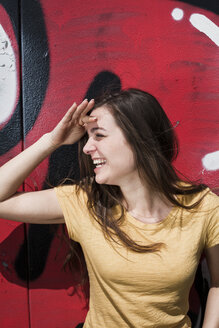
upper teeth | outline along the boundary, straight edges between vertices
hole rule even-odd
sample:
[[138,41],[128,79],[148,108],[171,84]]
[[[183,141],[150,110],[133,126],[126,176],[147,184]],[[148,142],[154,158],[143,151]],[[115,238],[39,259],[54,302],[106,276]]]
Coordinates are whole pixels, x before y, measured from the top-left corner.
[[102,159],[94,159],[93,162],[95,165],[99,164],[103,164],[107,161],[106,160]]

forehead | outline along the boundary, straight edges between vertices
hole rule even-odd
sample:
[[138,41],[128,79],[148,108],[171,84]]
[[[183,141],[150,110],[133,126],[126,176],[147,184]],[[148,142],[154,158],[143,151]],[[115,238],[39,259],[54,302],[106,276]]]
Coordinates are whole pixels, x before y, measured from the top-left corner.
[[99,119],[103,119],[101,118],[112,116],[111,112],[110,114],[110,109],[106,106],[101,106],[96,108],[91,112],[90,116],[94,116],[98,118]]
[[87,130],[89,130],[94,127],[101,127],[107,130],[108,130],[116,126],[116,123],[114,118],[112,114],[111,113],[110,109],[105,106],[102,106],[95,109],[91,112],[90,116],[93,116],[97,118],[97,120],[96,122],[88,123]]

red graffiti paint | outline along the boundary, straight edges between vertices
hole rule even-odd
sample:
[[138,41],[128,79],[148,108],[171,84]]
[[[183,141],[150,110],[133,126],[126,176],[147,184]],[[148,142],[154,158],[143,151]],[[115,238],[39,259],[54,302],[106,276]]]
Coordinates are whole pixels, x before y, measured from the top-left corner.
[[[189,21],[190,15],[197,12],[205,15],[214,22],[218,24],[218,17],[212,13],[186,4],[169,1],[156,1],[152,4],[144,1],[127,1],[125,7],[118,1],[103,3],[99,1],[92,7],[87,1],[82,5],[77,2],[66,2],[64,6],[58,3],[54,4],[50,1],[41,1],[44,12],[50,48],[51,67],[49,84],[46,99],[37,123],[28,137],[28,144],[35,140],[35,135],[50,128],[44,122],[50,122],[51,129],[75,99],[78,103],[83,97],[90,82],[97,73],[104,69],[111,70],[122,79],[123,87],[139,87],[147,90],[158,97],[174,124],[179,120],[179,124],[176,130],[180,140],[181,151],[177,165],[180,170],[191,178],[203,178],[205,182],[214,185],[215,176],[216,172],[206,172],[202,175],[203,169],[201,159],[205,154],[218,150],[218,134],[216,125],[218,100],[217,92],[218,77],[217,73],[218,47],[205,35],[193,27]],[[171,11],[178,5],[185,12],[182,21],[175,21],[171,15]]]
[[[218,79],[218,46],[203,33],[196,29],[188,20],[193,13],[203,14],[219,26],[219,17],[208,11],[181,2],[165,0],[143,1],[126,0],[126,2],[117,0],[92,2],[78,0],[61,2],[49,0],[41,0],[47,31],[50,61],[49,83],[41,111],[35,124],[25,140],[25,147],[29,146],[43,134],[51,130],[61,118],[72,103],[81,101],[95,76],[101,71],[110,70],[120,77],[123,87],[138,87],[150,92],[158,98],[174,125],[180,142],[180,153],[175,166],[184,174],[193,179],[197,177],[214,188],[218,179],[219,171],[206,171],[202,164],[202,159],[206,154],[219,150],[217,120],[218,122],[218,97],[217,93]],[[65,253],[64,248],[59,255],[58,262],[54,260],[59,243],[56,237],[52,243],[44,271],[36,281],[30,283],[30,291],[29,295],[31,327],[57,327],[61,328],[72,327],[83,321],[86,314],[85,302],[74,291],[71,273],[62,273],[60,269]],[[49,162],[47,158],[26,181],[26,190],[33,190],[36,184],[41,189],[46,176]],[[177,7],[183,10],[184,15],[181,20],[174,20],[171,13]],[[3,162],[21,149],[17,147],[1,158]],[[7,238],[7,233],[1,239]],[[35,110],[31,108],[27,111]]]

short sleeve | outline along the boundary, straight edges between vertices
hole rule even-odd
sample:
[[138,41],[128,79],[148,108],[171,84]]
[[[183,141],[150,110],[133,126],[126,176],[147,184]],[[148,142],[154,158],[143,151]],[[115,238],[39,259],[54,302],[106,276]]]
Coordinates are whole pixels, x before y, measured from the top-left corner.
[[206,234],[206,238],[205,247],[208,248],[212,247],[218,244],[219,244],[219,200],[218,196],[214,195],[213,194],[213,198],[214,202],[210,204],[213,209],[209,215],[207,229]]
[[79,191],[79,193],[76,193],[76,185],[65,185],[63,186],[59,186],[54,188],[58,201],[63,212],[64,218],[69,236],[72,239],[78,242],[79,242],[80,236],[80,232],[82,223],[81,222],[81,218],[86,214],[84,213],[86,206],[86,201],[82,194],[82,191]]

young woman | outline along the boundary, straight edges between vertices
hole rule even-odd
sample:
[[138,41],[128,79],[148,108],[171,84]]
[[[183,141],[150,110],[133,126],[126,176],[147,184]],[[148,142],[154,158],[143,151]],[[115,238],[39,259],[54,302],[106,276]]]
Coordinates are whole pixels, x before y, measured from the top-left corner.
[[[97,102],[84,100],[78,107],[75,102],[53,131],[44,135],[33,145],[0,168],[0,217],[31,223],[66,223],[70,238],[80,243],[84,253],[90,281],[90,307],[85,323],[84,328],[143,327],[191,327],[191,323],[187,315],[189,290],[193,282],[196,270],[202,251],[205,250],[211,276],[212,287],[209,292],[203,328],[219,328],[218,306],[219,302],[219,254],[219,199],[207,187],[182,181],[177,175],[172,165],[173,160],[177,154],[177,144],[173,127],[157,100],[146,92],[136,89],[130,89],[109,96]],[[60,186],[53,189],[27,193],[16,193],[17,189],[36,166],[56,149],[63,145],[79,142],[79,160],[82,180],[69,186]]]

